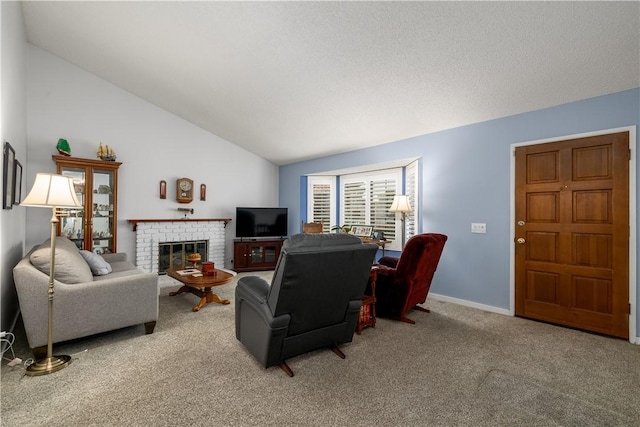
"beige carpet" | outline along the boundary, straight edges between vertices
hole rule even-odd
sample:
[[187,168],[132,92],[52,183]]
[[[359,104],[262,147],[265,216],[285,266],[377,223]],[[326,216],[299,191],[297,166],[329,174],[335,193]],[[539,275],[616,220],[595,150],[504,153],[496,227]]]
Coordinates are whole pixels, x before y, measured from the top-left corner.
[[[24,377],[24,367],[2,366],[1,426],[468,426],[640,426],[640,347],[624,341],[441,302],[427,301],[432,313],[411,312],[416,326],[380,319],[376,328],[369,328],[342,347],[347,356],[343,361],[328,350],[317,351],[288,360],[296,376],[290,379],[277,367],[265,369],[258,365],[234,337],[234,305],[209,304],[196,314],[190,310],[198,298],[185,294],[170,298],[167,293],[179,286],[163,277],[160,304],[160,317],[154,334],[145,336],[142,325],[54,346],[54,353],[74,355],[71,365],[59,372],[43,377]],[[15,346],[20,358],[28,358],[24,336],[18,335]],[[233,299],[235,282],[217,289],[220,297]]]

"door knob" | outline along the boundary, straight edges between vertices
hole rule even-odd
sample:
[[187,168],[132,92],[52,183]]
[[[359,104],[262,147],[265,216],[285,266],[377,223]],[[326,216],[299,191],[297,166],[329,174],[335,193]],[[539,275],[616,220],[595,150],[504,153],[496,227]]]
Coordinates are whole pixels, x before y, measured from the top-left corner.
[[517,225],[522,227],[523,226],[525,225],[525,221],[520,220],[520,221],[517,222]]
[[518,244],[523,244],[527,241],[523,238],[518,238],[517,241]]

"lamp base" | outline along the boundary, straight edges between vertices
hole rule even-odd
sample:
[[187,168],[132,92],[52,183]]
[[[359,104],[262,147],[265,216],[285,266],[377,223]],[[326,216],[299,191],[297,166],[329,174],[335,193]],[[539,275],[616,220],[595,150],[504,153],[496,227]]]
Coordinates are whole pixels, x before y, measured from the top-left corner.
[[44,375],[59,371],[71,362],[71,356],[63,355],[59,355],[41,359],[32,364],[27,367],[26,371],[26,375],[33,376],[37,376]]

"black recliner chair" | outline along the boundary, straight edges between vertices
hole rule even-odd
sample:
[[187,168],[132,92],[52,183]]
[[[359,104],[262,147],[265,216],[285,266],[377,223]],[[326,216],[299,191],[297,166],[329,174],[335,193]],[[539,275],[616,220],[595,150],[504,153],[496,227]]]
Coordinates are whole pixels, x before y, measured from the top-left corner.
[[271,284],[255,275],[239,279],[235,295],[236,337],[265,368],[278,365],[291,377],[294,373],[284,361],[289,358],[324,347],[329,347],[341,357],[345,357],[337,345],[352,341],[363,296],[378,247],[373,244],[364,244],[356,237],[346,234],[298,234],[292,236],[284,242]]

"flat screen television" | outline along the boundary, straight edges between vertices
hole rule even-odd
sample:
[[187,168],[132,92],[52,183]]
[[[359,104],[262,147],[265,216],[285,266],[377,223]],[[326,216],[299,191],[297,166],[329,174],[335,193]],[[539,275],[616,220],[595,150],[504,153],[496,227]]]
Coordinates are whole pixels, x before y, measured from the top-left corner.
[[288,208],[240,207],[236,207],[236,238],[243,238],[270,237],[286,237],[288,234]]

